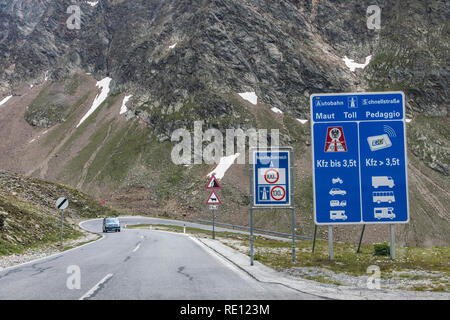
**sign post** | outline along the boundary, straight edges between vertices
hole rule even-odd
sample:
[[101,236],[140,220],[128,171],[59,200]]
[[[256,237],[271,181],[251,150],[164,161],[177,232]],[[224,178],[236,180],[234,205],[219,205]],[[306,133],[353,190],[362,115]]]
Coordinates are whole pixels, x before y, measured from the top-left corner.
[[394,224],[390,224],[390,255],[392,260],[395,260],[396,255],[395,254],[395,235]]
[[330,261],[332,261],[334,260],[333,245],[333,232],[332,225],[328,225],[328,233],[329,251],[329,257]]
[[253,265],[254,244],[253,237],[253,211],[257,209],[290,209],[292,213],[292,261],[295,262],[295,210],[293,200],[293,149],[290,147],[281,147],[279,148],[251,148],[249,158],[251,162],[250,171],[250,264]]
[[64,197],[60,197],[56,202],[56,206],[60,211],[60,246],[61,250],[63,246],[63,211],[68,207],[69,203],[69,201]]
[[211,211],[212,217],[212,239],[215,239],[215,212],[218,208],[218,205],[222,203],[215,191],[216,190],[220,190],[221,188],[220,184],[219,183],[214,174],[213,174],[206,187],[207,190],[213,190],[210,194],[206,203]]
[[[357,93],[315,94],[311,95],[311,123],[313,158],[314,217],[316,225],[373,224],[391,224],[391,246],[394,242],[393,224],[409,222],[406,143],[405,97],[403,92],[379,92],[377,93]],[[395,249],[393,249],[393,260],[395,257]]]

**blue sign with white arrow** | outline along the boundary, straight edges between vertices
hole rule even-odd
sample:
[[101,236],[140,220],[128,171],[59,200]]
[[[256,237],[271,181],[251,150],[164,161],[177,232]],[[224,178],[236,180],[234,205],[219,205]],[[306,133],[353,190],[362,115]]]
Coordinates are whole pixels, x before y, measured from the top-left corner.
[[336,224],[397,223],[409,223],[405,121],[405,98],[402,92],[376,93],[317,94],[311,95],[311,118],[313,149],[313,178],[315,223],[327,225]]

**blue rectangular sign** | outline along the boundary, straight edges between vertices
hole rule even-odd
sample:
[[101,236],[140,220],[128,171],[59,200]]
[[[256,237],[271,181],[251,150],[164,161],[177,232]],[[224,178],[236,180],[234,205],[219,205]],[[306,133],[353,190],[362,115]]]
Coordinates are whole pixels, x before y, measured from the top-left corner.
[[315,94],[311,96],[311,124],[313,147],[313,178],[315,223],[319,225],[382,223],[409,223],[408,203],[405,110],[405,98],[402,92],[383,93]]
[[251,150],[252,154],[253,168],[253,207],[273,207],[282,206],[287,207],[291,206],[291,172],[290,167],[292,150],[289,148],[263,149]]

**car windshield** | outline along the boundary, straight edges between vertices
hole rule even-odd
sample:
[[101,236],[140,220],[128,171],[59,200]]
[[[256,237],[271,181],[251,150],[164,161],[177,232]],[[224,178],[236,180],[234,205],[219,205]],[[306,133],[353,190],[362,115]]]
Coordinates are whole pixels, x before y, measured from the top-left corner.
[[117,218],[106,218],[106,221],[104,221],[108,224],[119,224],[119,219]]

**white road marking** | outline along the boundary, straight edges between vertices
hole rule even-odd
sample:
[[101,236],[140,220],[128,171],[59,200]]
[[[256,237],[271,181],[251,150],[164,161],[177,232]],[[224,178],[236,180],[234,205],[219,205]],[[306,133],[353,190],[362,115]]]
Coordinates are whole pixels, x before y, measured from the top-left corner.
[[133,251],[134,252],[135,252],[140,248],[141,244],[140,242]]
[[94,294],[100,287],[100,285],[107,281],[107,280],[113,276],[113,274],[108,274],[99,282],[84,295],[78,300],[84,300],[87,298],[88,298]]

